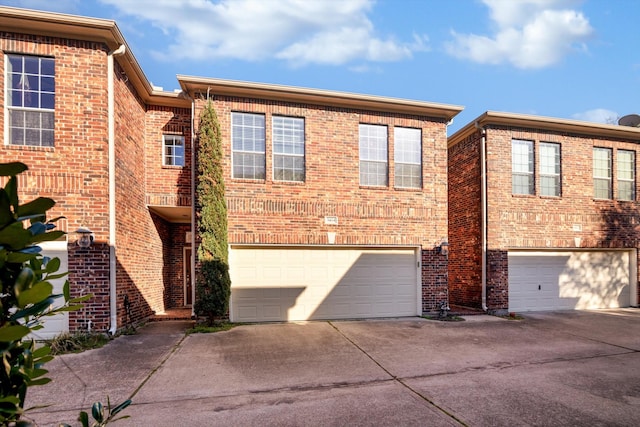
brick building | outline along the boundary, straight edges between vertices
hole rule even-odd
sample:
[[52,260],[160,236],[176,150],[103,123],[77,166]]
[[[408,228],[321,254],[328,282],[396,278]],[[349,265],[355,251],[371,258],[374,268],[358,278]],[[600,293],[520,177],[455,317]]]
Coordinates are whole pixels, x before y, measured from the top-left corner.
[[[1,161],[24,161],[30,169],[20,180],[21,200],[48,195],[58,202],[52,213],[66,217],[59,227],[68,233],[65,241],[44,244],[46,254],[59,256],[68,268],[72,294],[94,294],[83,310],[47,323],[50,335],[66,330],[115,330],[170,308],[192,305],[195,243],[193,201],[195,151],[191,143],[207,93],[214,104],[222,127],[229,221],[230,267],[233,282],[231,320],[289,320],[417,315],[435,308],[446,296],[448,259],[437,250],[447,236],[446,124],[462,109],[458,106],[298,88],[177,76],[183,92],[165,92],[150,85],[114,21],[2,7],[0,11],[0,77],[2,85],[0,130],[5,141],[0,148]],[[94,239],[90,248],[79,247],[74,231],[80,227],[91,229]]]
[[611,125],[507,113],[486,112],[451,136],[448,145],[449,183],[449,288],[451,303],[485,309],[491,312],[622,307],[638,305],[638,250],[640,238],[637,161],[640,139],[640,128]]

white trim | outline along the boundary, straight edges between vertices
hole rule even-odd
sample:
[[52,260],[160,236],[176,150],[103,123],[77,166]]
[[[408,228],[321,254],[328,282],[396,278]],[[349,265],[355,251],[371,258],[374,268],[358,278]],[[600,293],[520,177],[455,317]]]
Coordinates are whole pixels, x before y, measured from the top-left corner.
[[[187,259],[187,251],[191,251],[192,255],[190,256],[193,257],[193,253],[190,245],[183,248],[183,262],[182,260],[183,268],[183,306],[189,306],[187,296],[187,271],[191,271],[191,258]],[[191,285],[193,289],[194,283],[193,276],[191,275]],[[192,306],[193,304],[193,297],[192,299]]]

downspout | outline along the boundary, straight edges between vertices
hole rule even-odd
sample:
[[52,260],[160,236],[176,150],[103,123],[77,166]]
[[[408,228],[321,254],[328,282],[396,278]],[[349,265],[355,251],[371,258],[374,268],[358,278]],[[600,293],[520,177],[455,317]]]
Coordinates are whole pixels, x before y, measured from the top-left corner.
[[184,93],[186,97],[191,100],[191,184],[191,231],[192,235],[191,242],[191,257],[190,261],[192,302],[191,307],[192,308],[191,315],[192,319],[195,318],[196,277],[195,275],[196,246],[196,196],[196,186],[195,182],[196,174],[196,159],[194,122],[195,120],[195,100],[189,96],[185,91]]
[[481,200],[480,204],[482,220],[481,230],[482,234],[481,275],[481,281],[482,291],[481,298],[482,310],[486,312],[488,310],[487,305],[487,240],[488,223],[487,188],[486,163],[486,130],[476,122],[474,126],[481,131],[481,145],[480,149],[481,153]]
[[109,187],[109,237],[108,241],[109,247],[109,290],[110,312],[110,328],[108,332],[112,335],[115,335],[117,328],[117,305],[116,272],[116,201],[115,154],[115,98],[114,87],[115,83],[114,57],[125,54],[126,48],[124,44],[107,54],[108,75],[108,165]]

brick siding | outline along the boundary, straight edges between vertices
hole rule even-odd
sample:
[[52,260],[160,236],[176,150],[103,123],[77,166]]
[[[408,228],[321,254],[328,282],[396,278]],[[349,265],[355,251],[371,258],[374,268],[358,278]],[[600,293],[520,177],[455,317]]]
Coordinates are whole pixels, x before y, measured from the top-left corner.
[[[636,165],[639,153],[637,142],[585,135],[554,132],[535,128],[528,129],[494,125],[486,127],[487,153],[488,234],[487,279],[487,304],[490,311],[503,312],[508,309],[508,250],[519,249],[638,248],[640,235],[636,224],[640,223],[639,205],[637,201],[617,201],[616,152],[622,149],[636,152]],[[450,286],[452,294],[456,299],[476,306],[480,303],[481,258],[474,256],[475,239],[466,250],[457,245],[455,235],[472,235],[481,238],[481,234],[475,232],[481,214],[475,193],[479,191],[480,177],[474,165],[479,161],[480,153],[477,143],[481,136],[478,132],[450,148],[449,159],[450,177],[449,199],[450,203]],[[534,141],[535,195],[512,195],[511,143],[513,138]],[[539,146],[542,141],[561,144],[561,163],[562,191],[561,197],[540,196],[539,157]],[[593,198],[593,147],[613,148],[613,176],[614,200],[598,200]],[[640,296],[632,296],[632,304],[638,303]],[[639,184],[636,166],[636,193]]]
[[[443,120],[425,117],[365,111],[255,99],[221,97],[215,97],[214,104],[221,126],[223,141],[230,244],[259,244],[324,245],[328,243],[327,232],[336,232],[336,245],[381,245],[420,246],[423,250],[423,291],[428,295],[441,293],[446,286],[446,266],[441,256],[433,257],[434,248],[447,236],[446,130]],[[266,180],[231,179],[231,112],[264,113],[266,130]],[[305,149],[306,175],[304,183],[274,181],[272,171],[272,142],[271,119],[275,115],[305,118]],[[388,127],[389,185],[383,188],[361,187],[359,181],[359,123],[384,125]],[[422,129],[422,162],[423,190],[394,189],[394,129],[397,125]],[[438,296],[423,298],[425,311],[431,311]],[[338,216],[338,225],[325,225],[324,216]],[[196,100],[196,119],[204,104],[204,100]]]

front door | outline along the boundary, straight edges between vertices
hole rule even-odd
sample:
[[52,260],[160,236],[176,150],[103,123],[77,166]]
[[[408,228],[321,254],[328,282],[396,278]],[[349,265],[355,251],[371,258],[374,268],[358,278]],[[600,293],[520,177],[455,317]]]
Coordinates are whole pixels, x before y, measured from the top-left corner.
[[185,306],[192,306],[192,278],[191,271],[192,255],[192,251],[190,247],[189,248],[185,247],[184,250],[183,262],[184,270],[184,296]]

